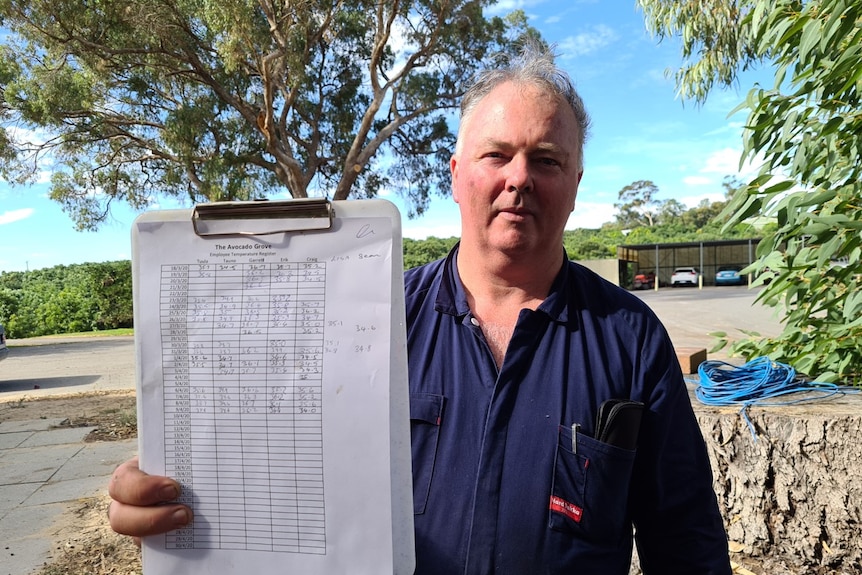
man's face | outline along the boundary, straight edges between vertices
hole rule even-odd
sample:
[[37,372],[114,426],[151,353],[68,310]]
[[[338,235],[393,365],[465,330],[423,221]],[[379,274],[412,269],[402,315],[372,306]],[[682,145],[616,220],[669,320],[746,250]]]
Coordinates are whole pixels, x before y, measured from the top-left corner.
[[554,99],[533,86],[506,83],[497,87],[481,100],[462,122],[459,147],[450,162],[454,199],[459,204],[462,221],[462,241],[484,250],[496,250],[511,256],[535,254],[539,250],[560,250],[564,227],[574,205],[581,174],[579,152],[579,129],[573,111],[565,102]]

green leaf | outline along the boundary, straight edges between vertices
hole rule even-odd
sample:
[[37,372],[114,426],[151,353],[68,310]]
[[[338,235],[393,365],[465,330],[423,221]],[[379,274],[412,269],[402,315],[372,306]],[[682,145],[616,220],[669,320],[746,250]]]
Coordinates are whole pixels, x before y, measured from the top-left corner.
[[768,187],[761,192],[767,195],[775,195],[789,190],[794,187],[796,183],[790,180],[785,180]]
[[844,303],[843,316],[846,321],[851,321],[862,318],[862,291],[854,291],[856,292],[850,293]]
[[728,340],[721,340],[715,341],[709,349],[707,353],[713,354],[718,352],[726,348],[728,344]]
[[799,19],[805,19],[799,47],[799,58],[801,62],[806,63],[813,49],[818,46],[821,36],[821,24],[819,20],[815,18],[811,18],[804,16]]
[[860,64],[858,57],[855,63],[856,68],[850,76],[845,83],[837,92],[842,94],[845,93],[853,87],[857,87],[857,92],[859,92],[858,88],[858,84],[862,81],[862,66],[858,65]]
[[819,206],[834,199],[837,195],[837,190],[831,189],[827,189],[814,194],[806,194],[806,197],[797,205],[801,208],[804,207],[815,206],[815,205]]
[[[837,116],[830,119],[824,124],[820,130],[822,135],[826,135],[831,134],[837,131],[844,122],[844,118],[840,116]],[[862,74],[862,69],[860,69],[860,74]]]

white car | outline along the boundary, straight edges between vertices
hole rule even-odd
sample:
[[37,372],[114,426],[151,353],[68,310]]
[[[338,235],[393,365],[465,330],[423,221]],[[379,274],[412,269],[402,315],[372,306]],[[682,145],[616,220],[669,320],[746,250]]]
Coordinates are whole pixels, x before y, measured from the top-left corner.
[[675,269],[671,277],[671,286],[673,287],[689,285],[692,286],[698,286],[699,282],[700,274],[697,268],[693,267],[681,267]]
[[0,360],[4,359],[8,354],[8,349],[6,343],[5,329],[1,323],[0,325]]

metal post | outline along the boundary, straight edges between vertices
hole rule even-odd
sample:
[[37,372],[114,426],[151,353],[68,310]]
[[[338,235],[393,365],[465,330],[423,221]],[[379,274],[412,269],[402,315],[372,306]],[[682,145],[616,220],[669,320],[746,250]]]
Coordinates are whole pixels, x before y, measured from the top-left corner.
[[[752,240],[748,238],[748,257],[749,259],[748,266],[751,266],[753,262],[752,245]],[[753,276],[750,270],[747,275],[748,285],[750,287],[753,280]]]

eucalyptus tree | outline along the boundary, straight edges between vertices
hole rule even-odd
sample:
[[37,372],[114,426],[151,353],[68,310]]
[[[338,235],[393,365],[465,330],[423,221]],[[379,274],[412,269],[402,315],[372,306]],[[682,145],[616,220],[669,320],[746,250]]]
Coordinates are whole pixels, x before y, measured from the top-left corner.
[[752,337],[734,346],[745,356],[767,355],[823,380],[862,383],[862,187],[862,4],[856,0],[718,0],[706,4],[695,0],[637,0],[644,11],[648,28],[661,37],[680,37],[683,63],[675,74],[680,95],[702,102],[715,86],[735,84],[739,71],[765,62],[775,70],[774,84],[752,88],[738,110],[748,110],[741,161],[758,161],[762,166],[758,175],[734,194],[728,203],[729,227],[755,215],[776,218],[775,231],[765,234],[758,247],[759,260],[754,266],[762,281],[771,280],[759,296],[762,302],[780,308],[785,328],[777,338]]
[[0,16],[5,33],[0,51],[0,170],[7,179],[25,183],[51,172],[50,195],[64,206],[79,228],[95,228],[107,216],[111,202],[124,201],[138,208],[168,196],[187,202],[265,198],[284,193],[295,198],[320,195],[335,199],[374,196],[388,186],[405,194],[412,213],[422,213],[433,193],[447,190],[448,160],[454,138],[449,120],[467,78],[497,53],[508,50],[524,34],[539,37],[519,11],[504,17],[484,17],[489,0],[0,0]]
[[613,205],[617,210],[615,217],[618,224],[632,228],[640,226],[651,227],[655,225],[657,216],[663,203],[655,197],[659,191],[658,187],[650,180],[638,180],[622,188],[618,193],[618,202]]

